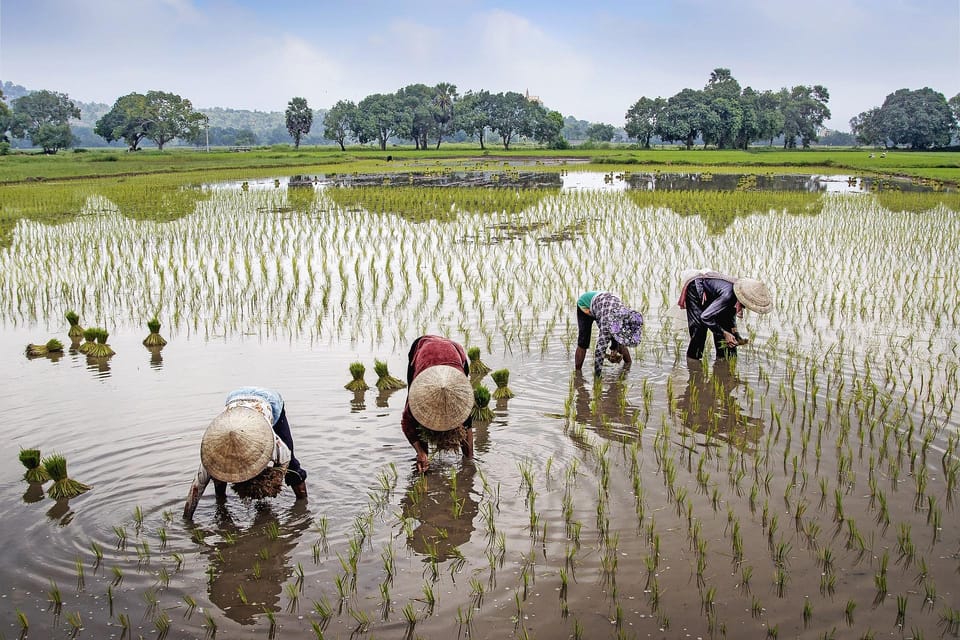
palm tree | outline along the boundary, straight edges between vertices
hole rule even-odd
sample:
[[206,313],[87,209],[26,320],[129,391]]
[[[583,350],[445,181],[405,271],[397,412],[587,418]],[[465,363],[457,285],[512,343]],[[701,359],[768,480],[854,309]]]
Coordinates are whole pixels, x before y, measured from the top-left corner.
[[447,125],[453,120],[453,115],[454,105],[458,98],[457,90],[456,86],[450,83],[442,82],[435,86],[435,95],[433,100],[433,104],[436,109],[434,116],[438,126],[438,137],[436,149],[439,149],[442,137],[446,130]]

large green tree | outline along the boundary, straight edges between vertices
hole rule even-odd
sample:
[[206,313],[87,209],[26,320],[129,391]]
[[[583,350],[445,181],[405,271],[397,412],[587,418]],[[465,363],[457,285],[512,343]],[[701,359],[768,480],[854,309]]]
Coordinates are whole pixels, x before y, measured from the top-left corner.
[[687,88],[669,98],[666,106],[658,119],[655,132],[663,141],[681,141],[687,149],[691,149],[697,139],[701,134],[708,118],[708,109],[704,99],[703,92]]
[[44,153],[55,154],[59,149],[70,147],[73,143],[73,137],[69,124],[71,118],[80,118],[80,110],[66,94],[45,90],[30,93],[13,100],[9,127],[13,136],[17,138],[29,137],[33,145],[43,148]]
[[356,134],[361,144],[376,141],[381,150],[386,150],[387,141],[403,127],[402,105],[395,94],[373,94],[366,97],[357,104]]
[[655,132],[658,121],[666,107],[668,101],[660,97],[654,99],[642,97],[629,108],[626,114],[626,124],[625,129],[628,135],[636,139],[643,148],[649,149],[651,140]]
[[137,93],[131,93],[117,99],[112,108],[97,121],[93,132],[102,137],[108,142],[123,140],[127,144],[130,151],[137,151],[142,140],[146,138],[153,122],[148,111],[146,95]]
[[907,145],[914,149],[925,149],[949,145],[955,126],[955,119],[948,103],[943,94],[927,87],[917,90],[901,89],[889,94],[876,115],[881,133],[892,145]]
[[603,142],[608,142],[612,140],[615,134],[615,128],[613,125],[602,123],[594,123],[589,126],[586,133],[589,140]]
[[457,125],[469,138],[477,137],[481,149],[485,149],[485,133],[492,128],[495,97],[484,89],[478,92],[467,92],[457,105]]
[[340,147],[341,151],[345,151],[345,141],[352,133],[356,127],[355,123],[357,118],[357,106],[351,101],[339,100],[326,114],[324,120],[324,136],[329,139],[336,141]]
[[285,122],[287,130],[294,141],[296,150],[298,149],[303,136],[309,133],[312,126],[313,114],[305,98],[301,97],[294,97],[289,102],[285,114]]
[[811,143],[818,141],[818,133],[824,122],[831,114],[827,104],[829,100],[829,93],[827,89],[819,84],[814,86],[795,86],[790,90],[782,89],[781,94],[781,108],[784,118],[783,128],[784,142],[784,148],[796,148],[798,138],[803,148],[808,148]]
[[528,100],[524,95],[517,92],[497,93],[493,98],[493,119],[491,128],[499,135],[505,150],[509,150],[510,143],[517,137],[527,135],[532,135],[535,121],[531,116],[536,105]]

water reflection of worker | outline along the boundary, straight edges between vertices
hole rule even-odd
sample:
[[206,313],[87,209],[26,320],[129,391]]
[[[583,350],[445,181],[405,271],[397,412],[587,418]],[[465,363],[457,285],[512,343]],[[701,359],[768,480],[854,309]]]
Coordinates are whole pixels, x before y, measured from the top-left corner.
[[454,470],[446,470],[426,476],[412,476],[410,486],[401,500],[403,518],[412,518],[419,522],[406,542],[416,553],[429,556],[435,551],[437,561],[443,561],[458,554],[454,551],[469,540],[474,529],[473,521],[479,510],[478,503],[473,494],[475,465],[465,464]]
[[293,441],[282,397],[275,391],[258,387],[243,387],[228,394],[225,408],[208,426],[203,436],[200,449],[201,464],[189,491],[183,514],[185,518],[191,518],[208,483],[213,479],[217,501],[222,503],[226,498],[226,487],[229,482],[240,496],[257,498],[277,495],[284,482],[292,488],[298,500],[307,498],[305,481],[307,473],[294,455]]
[[742,317],[743,308],[762,314],[768,313],[772,307],[771,294],[763,282],[750,278],[739,278],[708,270],[685,270],[681,275],[681,291],[677,306],[686,310],[690,341],[686,357],[699,360],[703,355],[708,331],[713,333],[717,359],[736,357],[736,348],[747,341],[739,335],[736,324],[737,318]]
[[[625,399],[627,388],[625,375],[619,375],[607,386],[601,389],[594,399],[581,371],[577,371],[574,375],[575,405],[575,420],[582,424],[592,425],[600,435],[611,435],[609,427],[615,423],[625,428],[619,434],[624,435],[629,432],[636,436],[636,427],[640,424],[638,408],[627,403]],[[593,389],[599,388],[594,384]]]
[[268,502],[256,502],[254,519],[248,528],[242,530],[236,525],[225,504],[218,505],[216,513],[216,530],[205,532],[204,538],[218,533],[223,538],[206,551],[210,568],[209,573],[208,594],[211,602],[222,610],[227,617],[242,625],[255,624],[257,614],[279,611],[279,603],[284,584],[292,575],[291,557],[301,534],[310,527],[311,519],[305,501],[295,501],[282,523]]
[[453,340],[433,335],[425,335],[414,339],[408,354],[407,380],[408,390],[407,400],[401,418],[401,426],[404,434],[416,452],[418,469],[421,473],[429,469],[428,440],[432,440],[439,450],[457,445],[465,458],[473,458],[473,434],[470,414],[474,404],[474,392],[469,380],[469,362],[463,346]]
[[643,319],[642,314],[629,308],[614,294],[601,291],[588,291],[578,297],[577,306],[578,335],[575,356],[575,370],[581,370],[591,338],[593,322],[597,322],[599,329],[594,355],[594,373],[600,375],[604,358],[615,363],[622,360],[626,370],[630,367],[632,360],[628,347],[638,345],[642,335]]
[[711,433],[740,445],[758,442],[763,428],[762,420],[745,414],[734,394],[737,388],[745,384],[738,376],[735,369],[729,362],[718,362],[710,374],[700,362],[687,360],[688,378],[684,389],[677,399],[677,412],[686,428],[697,433]]

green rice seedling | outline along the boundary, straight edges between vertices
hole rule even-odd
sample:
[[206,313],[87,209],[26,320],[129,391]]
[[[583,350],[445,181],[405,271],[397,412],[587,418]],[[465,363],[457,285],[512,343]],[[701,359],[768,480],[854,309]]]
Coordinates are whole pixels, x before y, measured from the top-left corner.
[[509,371],[506,369],[498,369],[490,374],[497,386],[492,395],[496,399],[506,399],[513,398],[514,394],[510,389],[508,385],[509,379]]
[[43,465],[46,472],[53,481],[53,484],[47,491],[48,496],[57,500],[73,498],[89,490],[91,487],[68,477],[65,457],[59,454],[53,454],[43,459]]
[[50,578],[50,588],[48,591],[48,599],[51,604],[51,608],[53,608],[55,615],[59,615],[63,604],[62,595],[56,581]]
[[70,637],[74,638],[79,634],[83,627],[83,624],[81,616],[79,612],[68,612],[66,616],[67,621],[70,626]]
[[218,627],[215,619],[209,610],[204,612],[205,620],[203,626],[206,630],[206,633],[205,637],[212,639],[216,637]]
[[387,362],[376,359],[374,361],[374,368],[375,372],[378,377],[377,381],[374,386],[381,390],[389,390],[398,389],[406,387],[406,383],[399,379],[389,374]]
[[111,584],[114,586],[119,586],[122,582],[124,578],[124,575],[121,568],[118,566],[114,566],[111,570],[113,577]]
[[351,616],[357,624],[353,631],[354,634],[361,634],[366,632],[372,623],[372,621],[367,613],[363,610],[350,608],[349,612]]
[[62,342],[54,338],[49,340],[43,344],[35,344],[31,343],[26,346],[25,351],[25,355],[29,358],[42,357],[57,354],[62,354],[64,349]]
[[171,555],[175,562],[175,571],[178,572],[182,569],[184,560],[183,556],[179,552],[175,552]]
[[186,618],[189,620],[191,618],[197,607],[197,603],[191,594],[186,594],[183,596],[183,600],[187,607],[184,616]]
[[474,346],[467,349],[469,364],[470,376],[477,382],[493,370],[481,360],[480,348]]
[[75,565],[77,576],[77,591],[82,591],[85,587],[85,581],[84,568],[82,558],[78,555],[75,560]]
[[68,337],[74,342],[79,341],[83,336],[83,329],[79,324],[79,316],[75,311],[71,310],[66,312],[65,316],[69,324]]
[[895,626],[902,629],[905,624],[905,616],[908,599],[906,595],[897,595],[897,613]]
[[167,340],[162,337],[159,332],[161,325],[160,321],[155,316],[147,322],[147,327],[149,332],[147,337],[143,340],[142,344],[147,347],[162,347],[167,344]]
[[29,482],[38,483],[43,483],[51,478],[45,468],[41,463],[41,453],[39,449],[21,449],[19,453],[19,458],[26,470],[23,478]]
[[99,358],[105,358],[116,354],[107,342],[109,335],[106,329],[99,327],[85,330],[85,337],[87,337],[87,332],[92,331],[95,338],[95,343],[88,342],[81,346],[85,348],[87,344],[90,344],[83,353],[89,356]]
[[413,632],[418,621],[418,615],[414,608],[412,603],[408,602],[402,609],[402,613],[407,626],[406,637],[411,639],[413,636]]
[[120,637],[123,638],[130,636],[130,629],[131,629],[129,617],[126,613],[119,613],[118,616],[118,620],[120,623],[122,632]]
[[485,385],[479,384],[474,387],[474,395],[475,403],[471,413],[471,417],[475,423],[484,423],[492,421],[494,417],[493,411],[489,407],[491,395],[489,390]]
[[166,611],[161,610],[158,616],[154,620],[154,626],[158,633],[158,640],[161,640],[166,637],[170,630],[172,622]]
[[287,608],[287,612],[294,613],[298,610],[299,606],[300,589],[296,583],[287,583],[284,588],[288,601]]
[[345,389],[352,391],[366,391],[370,386],[364,381],[365,367],[362,362],[354,362],[349,365],[349,370],[352,377],[352,380],[345,385]]

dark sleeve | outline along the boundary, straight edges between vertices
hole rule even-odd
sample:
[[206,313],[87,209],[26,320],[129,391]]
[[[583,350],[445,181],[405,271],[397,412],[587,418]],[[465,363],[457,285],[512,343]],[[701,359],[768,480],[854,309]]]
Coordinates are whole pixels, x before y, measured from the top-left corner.
[[703,311],[701,317],[701,323],[716,335],[721,335],[723,330],[730,330],[733,326],[726,326],[728,316],[732,316],[732,312],[735,307],[736,301],[736,297],[732,285],[718,288],[718,294]]
[[407,386],[409,387],[412,382],[414,377],[413,360],[419,345],[419,343],[423,336],[421,336],[414,340],[411,344],[408,354],[407,379]]
[[409,407],[409,403],[406,403],[403,410],[401,418],[401,425],[403,433],[411,445],[412,445],[419,440],[419,423],[414,417]]

